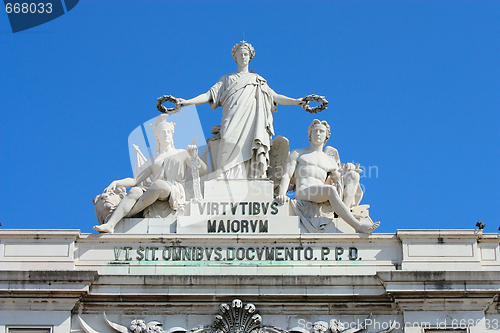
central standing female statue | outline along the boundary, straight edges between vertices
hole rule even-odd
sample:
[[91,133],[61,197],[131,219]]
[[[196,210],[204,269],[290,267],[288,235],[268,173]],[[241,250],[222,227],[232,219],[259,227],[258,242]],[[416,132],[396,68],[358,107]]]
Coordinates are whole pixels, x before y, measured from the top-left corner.
[[255,51],[251,44],[242,41],[233,47],[231,53],[238,66],[238,71],[225,75],[207,92],[189,100],[179,99],[181,106],[200,105],[208,102],[212,109],[223,106],[223,114],[220,132],[221,138],[217,160],[218,177],[227,178],[265,178],[269,160],[269,151],[271,143],[271,137],[274,133],[272,112],[276,112],[277,104],[288,105],[302,105],[307,103],[301,99],[294,99],[275,93],[268,85],[266,80],[257,74],[248,72],[248,65],[255,55]]

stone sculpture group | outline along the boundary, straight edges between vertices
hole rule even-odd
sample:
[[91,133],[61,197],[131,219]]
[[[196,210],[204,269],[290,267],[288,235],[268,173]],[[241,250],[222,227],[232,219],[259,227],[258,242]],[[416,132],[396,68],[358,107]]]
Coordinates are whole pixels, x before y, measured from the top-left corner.
[[[114,181],[94,200],[96,215],[100,224],[93,227],[99,232],[113,233],[116,225],[124,218],[138,216],[164,218],[183,214],[184,209],[191,199],[185,192],[200,193],[200,183],[212,179],[245,179],[253,182],[268,178],[274,180],[275,200],[281,205],[290,204],[307,232],[323,232],[325,224],[338,216],[357,232],[370,233],[378,227],[379,223],[373,223],[368,215],[368,205],[359,205],[362,195],[359,182],[361,170],[351,163],[341,164],[336,148],[324,146],[330,135],[330,127],[326,121],[314,120],[308,128],[310,147],[289,151],[288,139],[279,136],[272,141],[274,133],[272,113],[277,111],[277,105],[299,105],[313,114],[326,108],[327,102],[322,96],[312,95],[297,99],[278,94],[271,89],[264,78],[248,70],[248,65],[256,53],[251,44],[242,41],[233,47],[231,53],[238,66],[238,71],[223,76],[209,91],[191,99],[185,99],[166,96],[158,102],[157,107],[166,113],[158,116],[152,128],[156,142],[156,154],[133,173],[134,177]],[[176,103],[175,113],[182,107],[207,103],[214,109],[221,106],[223,110],[221,125],[212,129],[214,136],[209,140],[210,158],[203,160],[198,157],[197,147],[192,143],[186,150],[174,148],[173,136],[175,124],[167,121],[168,113],[173,113],[160,104],[167,99]],[[307,103],[312,100],[320,101],[321,105],[313,109]],[[287,196],[288,190],[295,190],[295,197],[291,202]],[[130,188],[127,194],[123,188]]]

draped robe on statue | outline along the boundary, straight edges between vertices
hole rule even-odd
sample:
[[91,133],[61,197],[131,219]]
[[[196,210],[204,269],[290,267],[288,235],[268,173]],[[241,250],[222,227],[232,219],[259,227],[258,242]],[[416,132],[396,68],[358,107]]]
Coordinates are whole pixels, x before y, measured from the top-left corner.
[[186,165],[181,157],[184,150],[180,149],[176,149],[168,157],[160,158],[163,156],[157,154],[145,163],[143,167],[151,167],[152,174],[145,183],[142,183],[139,187],[145,192],[152,183],[159,179],[163,180],[170,185],[170,194],[167,201],[158,200],[144,209],[143,216],[150,218],[159,218],[172,217],[178,211],[183,211],[187,200],[184,186],[186,177]]
[[271,143],[271,136],[274,134],[272,112],[276,112],[277,107],[273,99],[274,92],[267,84],[265,79],[255,73],[233,73],[224,76],[210,89],[211,99],[209,103],[212,109],[223,106],[223,114],[220,133],[221,137],[217,159],[217,168],[221,170],[224,178],[265,178],[269,160],[269,151]]

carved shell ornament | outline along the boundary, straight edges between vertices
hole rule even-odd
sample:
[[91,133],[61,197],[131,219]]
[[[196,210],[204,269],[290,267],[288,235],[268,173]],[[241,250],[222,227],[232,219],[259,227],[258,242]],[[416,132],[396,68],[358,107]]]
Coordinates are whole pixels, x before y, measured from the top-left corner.
[[225,304],[221,304],[219,314],[215,316],[212,327],[212,333],[249,333],[261,327],[262,321],[262,317],[256,313],[256,308],[253,304],[249,303],[244,306],[241,300],[237,299],[232,301],[231,305]]
[[[219,308],[219,313],[215,315],[211,326],[205,326],[201,325],[190,330],[180,327],[173,327],[164,331],[161,323],[157,321],[151,321],[146,323],[144,319],[133,319],[128,329],[126,326],[111,322],[103,312],[105,322],[116,331],[122,333],[225,333],[311,333],[307,329],[300,327],[296,327],[288,330],[273,326],[267,325],[262,325],[262,318],[258,313],[254,304],[249,303],[245,304],[240,299],[234,299],[230,304],[222,303]],[[372,318],[371,314],[367,319],[354,327],[350,326],[345,326],[339,321],[335,319],[330,320],[330,324],[324,321],[318,321],[313,324],[313,333],[354,333],[363,331],[367,329],[366,322]],[[91,328],[79,315],[78,317],[82,329],[87,333],[100,333]],[[397,322],[393,321],[388,329],[381,331],[376,333],[388,333],[393,331],[396,327]]]
[[[314,94],[310,95],[308,95],[302,98],[303,101],[307,101],[308,103],[302,106],[304,110],[310,113],[315,114],[324,110],[327,109],[328,103],[324,96],[321,96]],[[312,107],[307,104],[311,101],[320,102],[320,106]]]
[[[170,95],[164,95],[160,97],[157,100],[156,106],[159,111],[166,114],[171,115],[179,112],[181,109],[180,101],[174,96]],[[170,102],[174,104],[176,106],[173,108],[167,108],[161,104],[165,103],[166,102]]]

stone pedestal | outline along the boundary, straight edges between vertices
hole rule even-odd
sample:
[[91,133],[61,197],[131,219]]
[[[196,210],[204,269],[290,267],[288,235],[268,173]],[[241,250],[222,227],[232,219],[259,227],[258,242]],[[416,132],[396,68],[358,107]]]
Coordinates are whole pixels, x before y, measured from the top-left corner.
[[216,179],[205,182],[205,189],[204,198],[200,203],[191,202],[187,208],[184,215],[178,217],[177,226],[177,233],[182,234],[294,234],[300,234],[299,220],[298,216],[290,216],[290,204],[280,205],[273,200],[273,183],[266,179],[255,179],[250,180],[242,179],[229,180],[225,179]]
[[217,201],[273,201],[273,182],[267,179],[254,179],[250,180],[244,179],[213,179],[215,180],[206,181],[204,185],[205,191],[204,196],[204,200]]
[[114,233],[127,234],[164,234],[175,233],[177,224],[177,218],[125,218],[116,225]]

